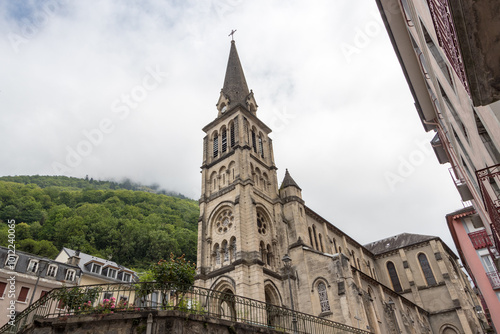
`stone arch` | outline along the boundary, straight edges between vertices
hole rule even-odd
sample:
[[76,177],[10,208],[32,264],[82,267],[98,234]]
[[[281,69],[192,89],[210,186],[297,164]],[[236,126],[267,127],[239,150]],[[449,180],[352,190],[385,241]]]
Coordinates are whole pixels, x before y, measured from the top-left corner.
[[262,174],[259,168],[257,166],[255,169],[255,175],[254,179],[255,185],[260,187],[260,186],[262,182]]
[[212,151],[212,158],[216,159],[219,155],[220,147],[220,142],[219,144],[220,139],[219,137],[219,133],[216,129],[215,131],[213,131],[211,135]]
[[267,173],[263,172],[262,176],[263,188],[264,190],[268,190],[269,181],[269,177],[268,177]]
[[228,178],[226,174],[227,168],[224,166],[223,166],[219,169],[219,173],[218,176],[221,187],[227,186],[226,185],[227,180],[228,182]]
[[454,326],[450,324],[445,324],[442,326],[441,327],[439,331],[439,334],[456,334],[460,333],[460,332],[457,327]]
[[234,161],[231,161],[228,166],[228,170],[227,168],[228,174],[228,183],[233,182],[235,179],[235,165],[236,165]]
[[226,264],[224,263],[229,262],[229,248],[228,241],[225,239],[224,239],[221,244],[221,264]]
[[256,224],[257,230],[261,236],[270,236],[274,235],[274,228],[271,218],[272,217],[268,212],[268,211],[265,207],[261,205],[257,205],[256,208]]
[[[235,223],[234,206],[233,202],[229,201],[220,202],[216,207],[211,213],[208,219],[209,223],[209,234],[216,233],[223,234],[230,230],[234,227]],[[228,218],[227,222],[222,218]]]
[[228,137],[227,135],[228,133],[226,125],[222,125],[222,126],[220,129],[220,152],[223,154],[227,152],[228,150]]
[[[266,295],[266,303],[269,303],[274,305],[279,306],[283,305],[283,300],[278,288],[274,282],[268,279],[267,278],[264,282],[264,286],[265,286],[264,290]],[[268,302],[268,292],[269,294],[269,298],[270,302]]]
[[215,243],[213,247],[213,251],[212,253],[213,261],[212,259],[213,264],[211,265],[215,266],[220,265],[221,261],[220,256],[220,247],[218,243]]
[[234,236],[232,236],[229,242],[230,256],[230,262],[232,262],[236,260],[236,254],[237,250],[236,237]]
[[210,312],[215,315],[218,315],[220,318],[228,320],[236,320],[235,295],[235,283],[233,279],[225,275],[223,275],[216,280],[212,285],[211,291],[207,299],[207,304],[210,305]]
[[318,295],[320,308],[321,309],[321,313],[331,312],[330,302],[328,292],[330,286],[326,280],[322,278],[317,278],[315,284]]
[[217,185],[217,173],[218,172],[214,171],[210,174],[209,183],[210,181],[210,191],[216,191]]

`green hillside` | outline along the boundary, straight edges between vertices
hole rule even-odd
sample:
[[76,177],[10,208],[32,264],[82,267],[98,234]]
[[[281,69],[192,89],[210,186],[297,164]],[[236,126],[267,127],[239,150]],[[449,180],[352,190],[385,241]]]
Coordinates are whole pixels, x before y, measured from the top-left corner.
[[197,223],[199,212],[198,203],[192,200],[154,193],[155,189],[126,183],[144,191],[123,189],[123,184],[105,181],[97,181],[57,176],[18,176],[0,178],[0,244],[6,247],[8,240],[8,220],[15,219],[16,223],[15,238],[17,249],[54,258],[63,246],[104,258],[110,258],[114,261],[125,266],[142,269],[163,258],[168,258],[171,252],[178,256],[185,254],[188,260],[196,262]]

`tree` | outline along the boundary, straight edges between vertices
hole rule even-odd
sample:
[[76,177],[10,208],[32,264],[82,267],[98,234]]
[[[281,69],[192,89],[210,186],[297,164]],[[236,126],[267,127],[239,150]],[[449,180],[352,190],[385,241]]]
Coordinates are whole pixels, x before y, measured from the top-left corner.
[[184,286],[189,286],[193,285],[196,271],[196,266],[189,261],[185,261],[184,255],[176,258],[172,252],[169,260],[161,260],[151,266],[144,276],[141,277],[141,281],[153,281],[164,284],[172,281],[175,285]]

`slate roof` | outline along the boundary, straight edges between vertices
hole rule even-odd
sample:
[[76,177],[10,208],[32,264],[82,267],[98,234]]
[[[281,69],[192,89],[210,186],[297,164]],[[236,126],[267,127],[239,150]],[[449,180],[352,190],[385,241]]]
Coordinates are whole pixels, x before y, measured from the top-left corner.
[[406,233],[402,233],[394,236],[383,239],[364,245],[364,247],[376,255],[391,251],[396,249],[403,248],[408,246],[435,239],[439,238],[436,236]]
[[[119,270],[124,270],[133,273],[133,277],[138,277],[136,273],[130,269],[118,264],[115,262],[94,256],[81,252],[77,255],[76,255],[77,251],[65,247],[64,246],[62,250],[70,257],[74,256],[78,256],[80,259],[79,266],[83,273],[92,275],[97,276],[101,276],[105,277],[106,276],[96,274],[91,272],[88,264],[91,262],[97,262],[102,263],[103,268],[109,266],[115,268],[119,268]],[[108,279],[110,278],[106,277]]]
[[280,189],[283,189],[290,186],[293,186],[299,189],[300,190],[302,190],[289,174],[288,169],[286,169],[286,172],[284,178],[280,187]]
[[224,83],[222,90],[223,93],[229,98],[231,106],[241,103],[244,107],[246,104],[246,98],[250,93],[247,85],[242,66],[239,59],[234,40],[231,41],[231,45],[229,57],[226,72]]

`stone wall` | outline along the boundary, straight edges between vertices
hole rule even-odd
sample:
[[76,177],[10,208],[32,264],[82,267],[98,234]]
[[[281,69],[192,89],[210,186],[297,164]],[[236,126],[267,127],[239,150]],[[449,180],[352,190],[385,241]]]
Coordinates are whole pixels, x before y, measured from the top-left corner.
[[194,334],[209,333],[214,334],[253,333],[274,334],[279,332],[265,327],[233,322],[199,315],[188,314],[178,311],[164,311],[153,310],[129,313],[124,312],[104,315],[92,315],[61,317],[54,319],[45,319],[37,320],[20,333],[25,334],[63,334],[67,333],[76,334],[160,334],[166,333],[185,334]]

